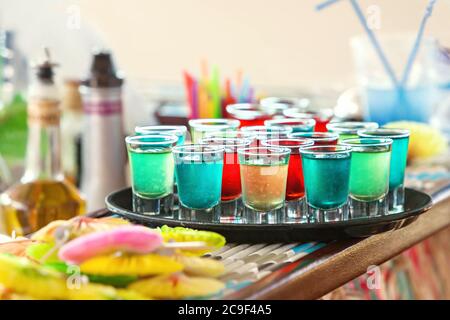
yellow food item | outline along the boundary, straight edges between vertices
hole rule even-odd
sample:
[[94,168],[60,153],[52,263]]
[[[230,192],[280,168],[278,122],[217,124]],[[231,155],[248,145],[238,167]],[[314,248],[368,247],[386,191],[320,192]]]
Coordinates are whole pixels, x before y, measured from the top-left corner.
[[26,258],[12,256],[4,254],[0,254],[0,284],[18,294],[22,294],[28,296],[38,299],[63,299],[67,298],[68,294],[65,277],[61,274],[42,267],[32,262]]
[[199,256],[203,255],[208,252],[219,249],[224,246],[226,242],[225,238],[221,235],[217,233],[208,231],[203,231],[197,230],[181,227],[175,227],[173,228],[165,225],[158,229],[166,242],[174,241],[175,242],[184,242],[199,241],[204,242],[211,248],[207,250],[201,249],[179,250],[181,254],[190,255],[194,255]]
[[71,240],[83,235],[94,232],[110,230],[114,228],[129,224],[129,222],[123,219],[110,217],[102,218],[90,218],[80,216],[82,217],[76,217],[69,220],[57,220],[50,223],[46,226],[34,233],[32,237],[33,240],[38,240],[44,242],[51,243],[55,242],[55,232],[59,229],[64,229],[68,231],[70,237],[66,240]]
[[447,142],[444,136],[440,132],[429,125],[426,124],[408,121],[390,122],[384,126],[388,128],[409,129],[410,133],[408,156],[409,159],[423,159],[441,154],[447,150]]
[[74,300],[138,300],[149,299],[144,296],[136,292],[130,290],[126,290],[122,289],[118,290],[111,286],[89,283],[81,285],[79,288],[72,288],[69,292],[69,299]]
[[199,277],[190,277],[183,274],[174,274],[170,275],[163,275],[138,281],[131,284],[128,288],[147,296],[162,299],[175,299],[199,297],[203,297],[210,296],[219,292],[225,287],[223,283],[215,279]]
[[196,276],[217,277],[223,274],[225,270],[223,263],[213,259],[190,256],[177,255],[174,259],[184,265],[184,272],[189,275]]
[[83,273],[90,274],[107,276],[128,275],[145,276],[163,274],[177,272],[183,270],[183,265],[172,258],[155,254],[137,255],[124,255],[107,255],[95,257],[84,262],[80,266],[80,268]]

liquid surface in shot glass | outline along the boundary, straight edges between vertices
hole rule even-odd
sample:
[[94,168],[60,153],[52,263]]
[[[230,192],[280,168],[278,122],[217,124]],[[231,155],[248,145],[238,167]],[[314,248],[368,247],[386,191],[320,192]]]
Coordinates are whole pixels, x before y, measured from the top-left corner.
[[288,168],[288,164],[272,165],[260,165],[257,163],[248,162],[247,164],[241,164],[242,194],[244,203],[249,207],[257,211],[268,211],[277,209],[283,206],[285,197]]
[[157,199],[165,196],[173,192],[174,160],[171,151],[166,150],[161,152],[140,152],[136,150],[130,150],[129,153],[131,172],[131,176],[134,193],[144,198],[153,199]]
[[310,154],[302,154],[302,159],[305,183],[306,195],[308,204],[315,208],[324,209],[338,208],[345,204],[347,200],[349,192],[349,181],[351,158],[351,154],[338,154],[330,158],[324,157],[318,158]]
[[358,152],[352,151],[352,159],[350,181],[350,196],[355,199],[362,201],[371,201],[383,198],[387,194],[389,186],[389,175],[390,155],[390,151],[374,152]]
[[391,138],[393,141],[392,146],[390,166],[389,183],[389,188],[392,190],[404,184],[405,169],[407,162],[407,158],[409,139],[409,130],[393,129],[387,129],[383,128],[375,130],[365,130],[358,132],[359,136],[363,137],[374,138]]

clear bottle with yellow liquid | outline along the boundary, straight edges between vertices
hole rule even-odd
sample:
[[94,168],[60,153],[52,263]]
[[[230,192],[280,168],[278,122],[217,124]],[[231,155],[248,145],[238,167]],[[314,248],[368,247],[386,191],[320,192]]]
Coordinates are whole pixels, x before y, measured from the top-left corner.
[[47,51],[47,57],[45,61],[38,65],[35,79],[29,89],[28,106],[28,138],[25,171],[20,181],[8,189],[0,195],[0,233],[9,234],[24,235],[34,232],[54,220],[67,219],[85,213],[85,202],[75,187],[65,179],[61,165],[60,122],[61,111],[59,104],[59,95],[53,79],[53,69],[55,65],[51,62]]

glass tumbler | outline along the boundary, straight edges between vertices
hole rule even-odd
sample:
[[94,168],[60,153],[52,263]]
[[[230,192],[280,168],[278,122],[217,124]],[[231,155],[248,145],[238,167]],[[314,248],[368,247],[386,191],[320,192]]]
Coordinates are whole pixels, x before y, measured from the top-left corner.
[[386,201],[386,197],[389,189],[389,179],[392,139],[365,138],[345,139],[342,144],[352,148],[352,158],[350,180],[350,198],[349,202],[350,208],[350,214],[352,218],[359,217],[380,216],[388,213],[388,206]]
[[348,215],[348,208],[347,204],[349,192],[350,172],[352,156],[350,147],[329,145],[331,146],[311,146],[301,148],[302,162],[306,195],[310,222],[317,222],[340,221],[347,219]]
[[135,136],[129,136],[125,139],[127,148],[130,166],[133,195],[133,209],[137,212],[149,215],[168,214],[171,208],[163,205],[166,198],[171,197],[173,193],[174,178],[174,161],[172,153],[172,149],[178,141],[178,137],[174,135],[139,135]]
[[406,129],[393,129],[381,128],[379,129],[358,131],[358,135],[363,138],[389,138],[393,140],[392,147],[390,164],[389,183],[389,192],[388,196],[389,208],[389,212],[400,212],[404,210],[404,181],[408,150],[409,138],[410,132]]
[[194,119],[189,121],[189,125],[191,129],[191,136],[193,144],[197,143],[204,137],[205,133],[209,132],[224,131],[232,129],[236,129],[240,126],[240,122],[238,120],[230,119]]

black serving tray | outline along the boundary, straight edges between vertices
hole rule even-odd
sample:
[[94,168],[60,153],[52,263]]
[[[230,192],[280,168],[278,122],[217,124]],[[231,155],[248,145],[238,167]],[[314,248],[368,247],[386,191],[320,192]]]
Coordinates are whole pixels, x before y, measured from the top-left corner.
[[353,238],[362,238],[403,227],[417,219],[419,215],[431,208],[432,200],[430,196],[417,190],[405,188],[405,211],[381,216],[370,217],[348,218],[341,221],[329,222],[303,222],[287,219],[281,222],[248,223],[240,219],[222,221],[216,217],[209,218],[199,217],[180,217],[177,209],[169,215],[146,215],[134,212],[132,208],[132,191],[130,187],[110,194],[105,200],[108,210],[133,222],[151,227],[166,225],[173,227],[178,226],[217,232],[225,236],[228,242],[253,243],[267,243],[338,240]]

